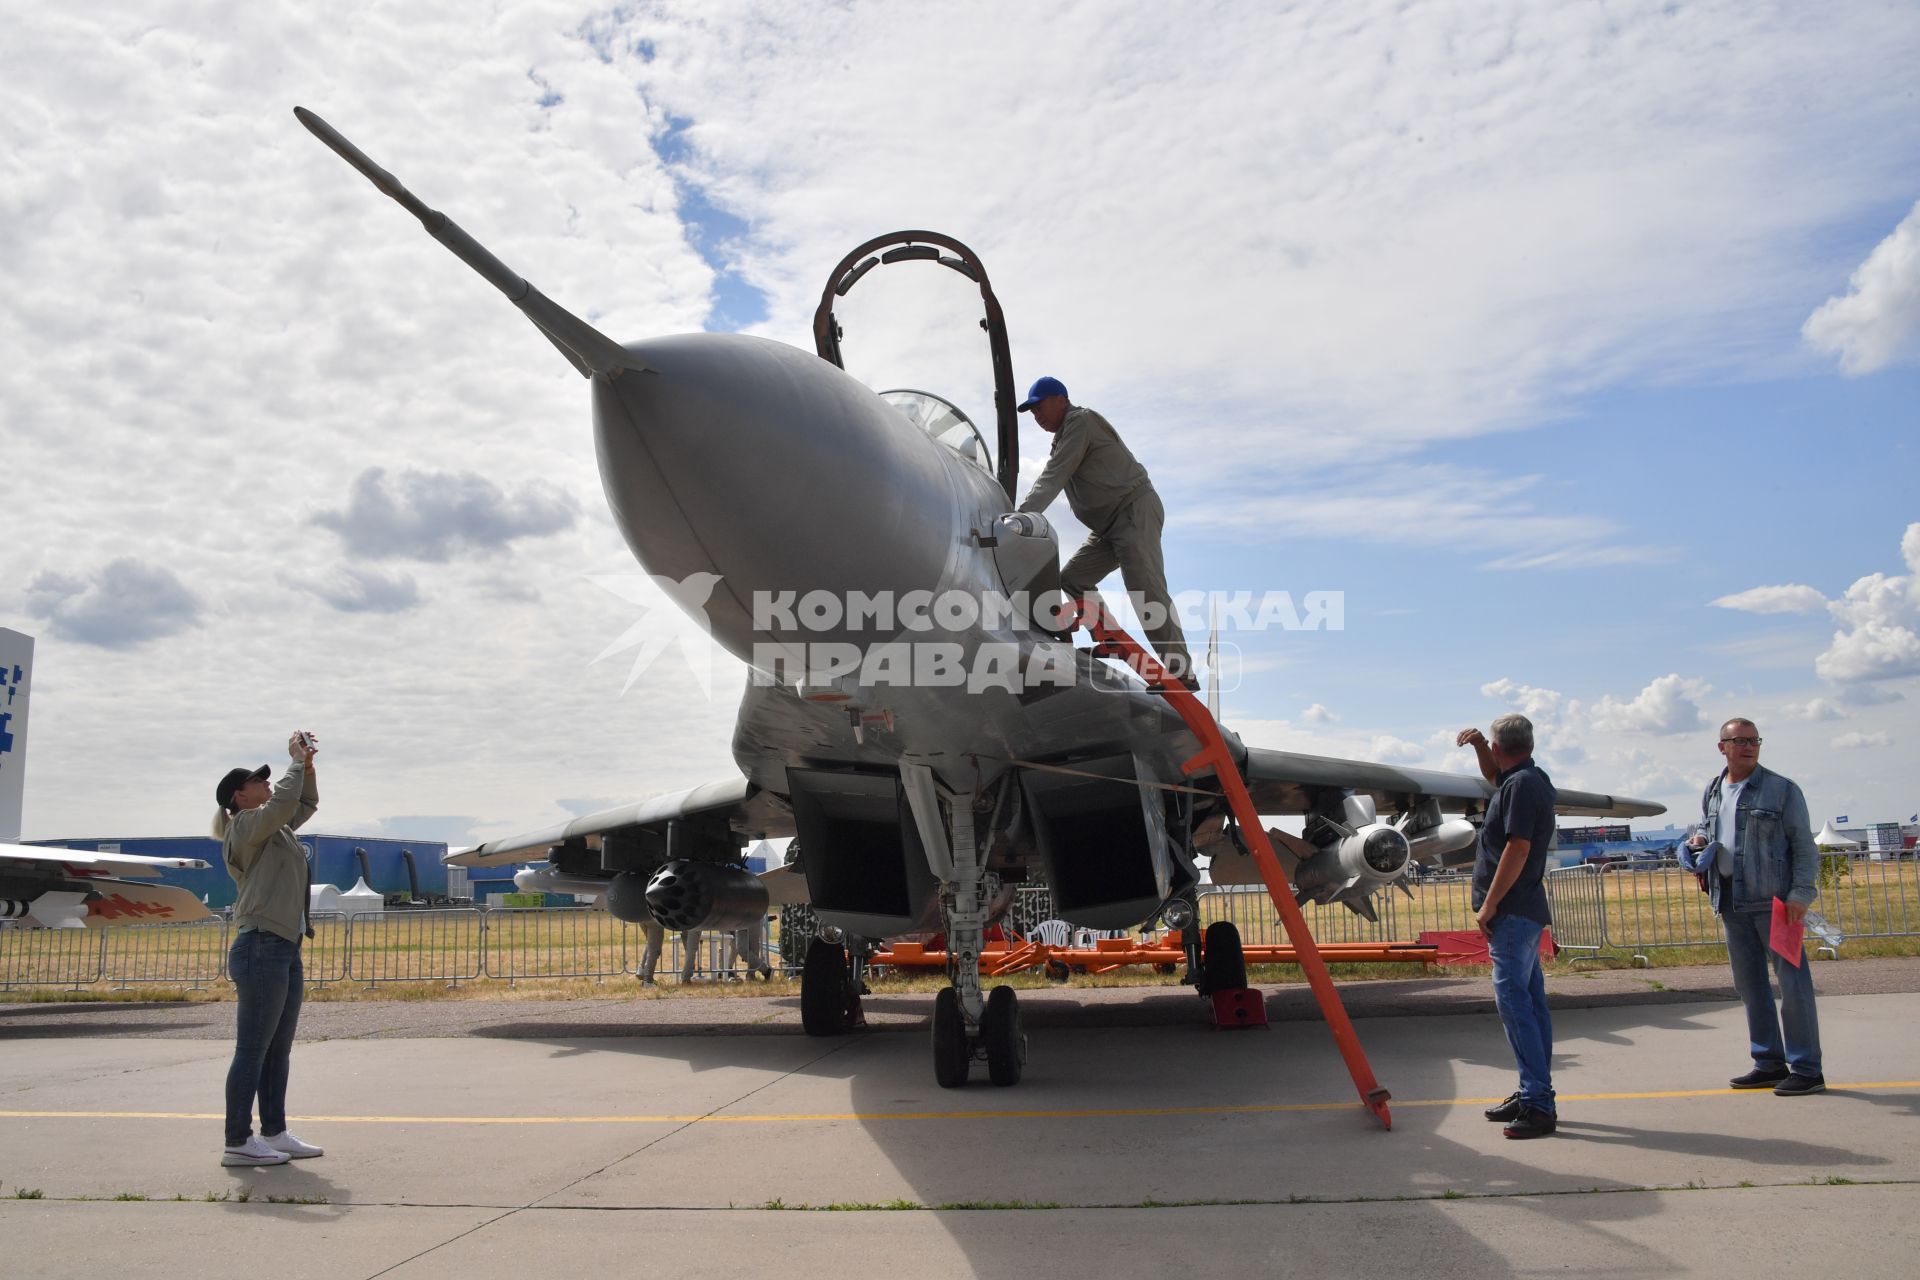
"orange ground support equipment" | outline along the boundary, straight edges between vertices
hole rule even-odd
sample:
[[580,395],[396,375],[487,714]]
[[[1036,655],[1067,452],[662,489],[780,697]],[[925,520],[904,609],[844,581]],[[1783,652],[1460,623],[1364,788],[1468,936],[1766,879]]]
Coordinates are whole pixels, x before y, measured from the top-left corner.
[[1201,751],[1181,766],[1188,776],[1211,769],[1224,789],[1246,847],[1256,863],[1362,1101],[1386,1128],[1391,1128],[1390,1093],[1378,1084],[1310,931],[1290,889],[1241,776],[1216,722],[1201,702],[1116,623],[1096,596],[1081,602],[1082,619],[1095,640],[1095,655],[1121,658],[1165,696],[1201,744]]
[[1251,988],[1237,988],[1212,992],[1211,1009],[1214,1026],[1226,1030],[1269,1026],[1263,996],[1259,990]]
[[[1052,947],[1040,942],[985,942],[980,963],[983,976],[993,977],[1042,968],[1050,961],[1063,964],[1081,973],[1104,974],[1129,966],[1171,967],[1185,962],[1181,934],[1174,930],[1155,942],[1126,938],[1097,940],[1093,948]],[[1331,963],[1444,963],[1449,959],[1444,947],[1424,940],[1420,942],[1368,942],[1316,944],[1321,960]],[[870,962],[876,967],[945,969],[948,958],[945,951],[910,942],[895,942],[873,954]],[[1247,965],[1298,964],[1299,952],[1291,944],[1253,945],[1242,947]]]

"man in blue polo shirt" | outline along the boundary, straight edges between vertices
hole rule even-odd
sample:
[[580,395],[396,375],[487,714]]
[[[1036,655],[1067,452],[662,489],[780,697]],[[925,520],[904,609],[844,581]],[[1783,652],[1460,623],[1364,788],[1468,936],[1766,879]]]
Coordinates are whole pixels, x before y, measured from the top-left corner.
[[1496,1004],[1519,1069],[1520,1089],[1484,1113],[1489,1120],[1504,1123],[1503,1136],[1514,1140],[1552,1135],[1558,1123],[1551,1077],[1552,1033],[1540,955],[1540,938],[1552,921],[1543,883],[1547,852],[1554,840],[1556,791],[1549,776],[1533,762],[1533,726],[1525,716],[1510,714],[1494,719],[1486,735],[1476,728],[1463,729],[1455,742],[1475,748],[1482,774],[1497,788],[1488,806],[1478,843],[1472,893],[1478,926],[1488,940]]

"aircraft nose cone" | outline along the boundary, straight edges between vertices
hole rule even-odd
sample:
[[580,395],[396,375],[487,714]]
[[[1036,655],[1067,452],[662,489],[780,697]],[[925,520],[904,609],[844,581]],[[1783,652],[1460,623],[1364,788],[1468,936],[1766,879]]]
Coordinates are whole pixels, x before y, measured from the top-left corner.
[[739,335],[699,334],[655,340],[631,347],[651,371],[594,380],[596,444],[608,502],[633,552],[649,574],[681,581],[699,572],[720,575],[705,608],[716,639],[743,658],[758,644],[872,638],[832,631],[782,632],[778,626],[755,628],[755,605],[767,623],[769,602],[793,603],[810,592],[827,592],[844,604],[853,592],[900,594],[937,585],[951,552],[955,495],[934,447],[862,384],[815,355],[772,341]]

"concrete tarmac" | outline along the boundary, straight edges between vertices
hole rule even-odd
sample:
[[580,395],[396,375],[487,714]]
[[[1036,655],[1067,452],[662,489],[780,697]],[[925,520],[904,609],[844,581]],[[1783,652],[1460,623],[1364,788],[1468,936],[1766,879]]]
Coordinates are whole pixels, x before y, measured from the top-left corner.
[[1555,1012],[1561,1133],[1537,1142],[1507,1142],[1479,1110],[1513,1088],[1513,1066],[1496,1016],[1435,979],[1430,1013],[1409,983],[1356,1025],[1378,1078],[1394,1095],[1391,1133],[1363,1110],[1323,1024],[1279,1020],[1271,1029],[1213,1032],[1190,993],[1026,992],[1033,1056],[1020,1087],[937,1088],[921,1023],[931,997],[883,997],[889,1029],[818,1041],[793,1033],[783,1000],[572,1001],[556,1011],[510,1004],[310,1004],[293,1066],[293,1129],[328,1154],[274,1169],[220,1168],[220,1106],[233,1006],[0,1006],[0,1276],[423,1277],[543,1274],[1036,1276],[1181,1274],[1729,1276],[1911,1276],[1920,1149],[1920,996],[1858,960],[1819,967],[1829,1093],[1799,1100],[1727,1090],[1726,1079],[1747,1066],[1742,1012],[1701,970],[1702,991],[1676,1002],[1562,999]]

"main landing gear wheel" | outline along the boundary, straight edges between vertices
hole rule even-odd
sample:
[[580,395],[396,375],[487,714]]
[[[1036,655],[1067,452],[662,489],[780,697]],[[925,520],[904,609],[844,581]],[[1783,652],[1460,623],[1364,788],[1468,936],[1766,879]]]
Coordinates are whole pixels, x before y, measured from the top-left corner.
[[967,1083],[972,1055],[957,990],[948,985],[936,993],[932,1021],[932,1038],[936,1081],[942,1088],[959,1088]]
[[859,1000],[848,968],[848,955],[845,947],[816,938],[810,943],[804,959],[801,976],[801,1007],[803,1028],[809,1036],[828,1036],[845,1034],[855,1026],[854,1010]]
[[1022,1028],[1016,992],[1010,987],[993,987],[986,1000],[981,1029],[981,1038],[985,1048],[990,1078],[994,1085],[1004,1087],[1018,1084],[1022,1076],[1026,1054],[1026,1042]]
[[1206,928],[1203,949],[1203,967],[1206,995],[1222,990],[1243,989],[1248,985],[1244,952],[1237,928],[1231,921],[1217,921]]

